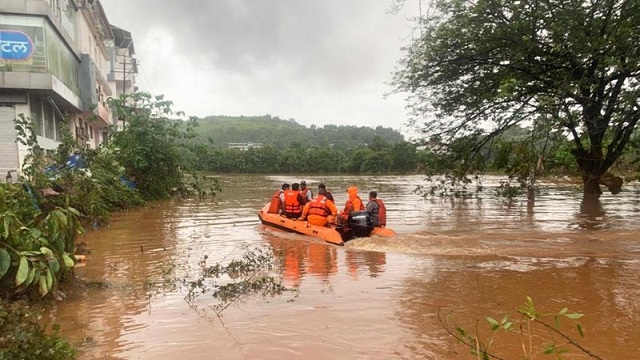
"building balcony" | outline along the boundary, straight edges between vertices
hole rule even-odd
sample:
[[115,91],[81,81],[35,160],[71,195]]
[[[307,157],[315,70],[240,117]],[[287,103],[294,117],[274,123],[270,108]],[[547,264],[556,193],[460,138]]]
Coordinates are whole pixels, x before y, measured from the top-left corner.
[[[94,110],[94,113],[98,118],[104,122],[104,124],[99,124],[102,125],[107,125],[107,126],[111,124],[111,121],[110,110],[105,106],[100,103],[99,102]],[[98,127],[102,127],[104,126],[100,126]]]
[[63,103],[65,108],[81,110],[81,100],[76,94],[54,75],[50,73],[22,72],[8,72],[0,71],[0,89],[9,89],[23,91],[31,91],[40,93],[46,96],[49,96]]

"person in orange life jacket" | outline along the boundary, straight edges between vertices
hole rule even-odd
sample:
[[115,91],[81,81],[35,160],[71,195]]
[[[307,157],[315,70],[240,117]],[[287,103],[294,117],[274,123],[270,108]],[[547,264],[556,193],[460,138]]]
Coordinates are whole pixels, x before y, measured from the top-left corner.
[[291,190],[287,190],[283,192],[284,198],[283,205],[284,209],[284,213],[287,218],[296,218],[300,217],[302,210],[302,204],[304,200],[299,191],[299,184],[294,182],[291,186]]
[[347,224],[349,216],[352,211],[357,211],[366,210],[362,201],[359,197],[357,191],[357,187],[352,186],[347,189],[348,197],[349,197],[345,204],[344,210],[340,214],[339,220],[341,224]]
[[332,194],[326,190],[326,186],[322,183],[318,185],[319,193],[324,190],[325,194],[325,195],[327,198],[328,199],[335,203],[335,201]]
[[[318,196],[305,205],[301,217],[297,220],[303,220],[307,219],[309,224],[320,226],[327,226],[337,214],[337,209],[332,201],[326,197],[326,189],[321,189]],[[329,218],[330,215],[333,218]]]
[[313,193],[311,189],[307,187],[305,179],[300,182],[300,194],[304,197],[305,201],[305,203],[313,199]]
[[271,200],[270,205],[268,212],[269,213],[280,213],[282,209],[282,206],[284,198],[283,194],[284,190],[290,189],[289,188],[289,184],[285,183],[281,186],[281,190],[277,190],[273,195]]
[[290,189],[290,185],[287,183],[283,183],[280,194],[279,195],[280,203],[281,207],[280,212],[282,214],[284,214],[285,210],[284,205],[284,192]]
[[377,192],[372,190],[369,194],[369,201],[366,206],[366,210],[370,215],[373,227],[382,227],[386,226],[386,207],[383,201],[377,198]]

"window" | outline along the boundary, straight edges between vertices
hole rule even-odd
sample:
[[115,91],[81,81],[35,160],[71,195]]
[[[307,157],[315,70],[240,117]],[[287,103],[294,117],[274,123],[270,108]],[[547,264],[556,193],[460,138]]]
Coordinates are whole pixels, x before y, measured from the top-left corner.
[[58,20],[60,20],[60,8],[57,0],[53,0],[51,3],[51,5],[53,12]]
[[78,121],[76,127],[76,138],[81,140],[85,138],[84,135],[84,122],[82,119],[78,119]]
[[55,129],[55,112],[52,106],[47,102],[43,102],[43,108],[44,128],[44,132],[43,136],[52,140],[56,140]]
[[42,112],[42,104],[41,99],[32,96],[30,100],[30,104],[31,120],[33,124],[34,128],[35,134],[39,136],[44,136],[44,132]]
[[63,132],[63,127],[67,126],[64,123],[65,119],[56,111],[54,114],[55,118],[56,136],[56,141],[61,141],[63,137],[62,130]]

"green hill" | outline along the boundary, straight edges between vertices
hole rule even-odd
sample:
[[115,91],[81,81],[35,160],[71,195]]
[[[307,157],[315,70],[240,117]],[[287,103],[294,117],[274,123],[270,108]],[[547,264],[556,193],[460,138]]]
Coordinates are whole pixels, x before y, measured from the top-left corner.
[[242,116],[238,117],[226,116],[209,116],[199,120],[199,125],[196,129],[195,143],[208,144],[222,148],[227,148],[229,143],[260,143],[281,149],[286,148],[293,144],[315,145],[323,147],[332,145],[335,149],[346,149],[365,144],[372,144],[375,139],[391,144],[404,143],[404,138],[398,131],[380,126],[374,128],[366,127],[326,125],[322,127],[313,126],[309,127],[299,124],[293,119],[285,120],[267,115],[263,116]]

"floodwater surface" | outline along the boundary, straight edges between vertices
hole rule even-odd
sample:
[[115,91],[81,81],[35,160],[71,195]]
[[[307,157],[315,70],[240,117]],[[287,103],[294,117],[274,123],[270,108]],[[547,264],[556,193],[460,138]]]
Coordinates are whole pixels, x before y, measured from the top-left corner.
[[[485,178],[484,191],[479,199],[421,198],[413,189],[426,183],[421,176],[312,176],[305,179],[316,193],[318,182],[324,182],[342,208],[348,185],[358,185],[362,199],[375,188],[388,207],[388,225],[399,234],[393,238],[359,238],[341,247],[260,225],[257,213],[281,183],[303,180],[286,176],[219,176],[223,190],[214,200],[162,202],[114,215],[109,227],[88,231],[81,239],[91,251],[87,265],[76,269],[76,275],[85,285],[75,287],[49,311],[47,321],[62,325],[62,334],[77,347],[80,359],[468,359],[477,358],[443,328],[457,326],[488,341],[491,335],[487,315],[500,320],[510,310],[512,319],[520,320],[515,311],[530,295],[540,313],[556,312],[563,308],[585,314],[578,320],[585,332],[582,339],[570,319],[561,319],[561,329],[589,350],[606,359],[640,359],[640,187],[627,184],[620,195],[605,194],[598,205],[583,204],[579,185],[544,183],[533,207],[524,200],[507,201],[492,195],[498,179]],[[282,262],[282,268],[274,273],[284,286],[295,290],[271,297],[245,297],[230,304],[219,316],[215,311],[218,301],[206,293],[191,301],[186,298],[188,288],[179,279],[194,279],[202,264],[228,263],[254,248],[265,248]],[[523,351],[533,342],[535,358],[543,358],[542,349],[554,339],[561,345],[567,342],[550,332],[533,327],[531,338],[517,330],[498,333],[489,349],[505,359],[524,358]],[[569,345],[567,359],[588,359],[584,353]]]

